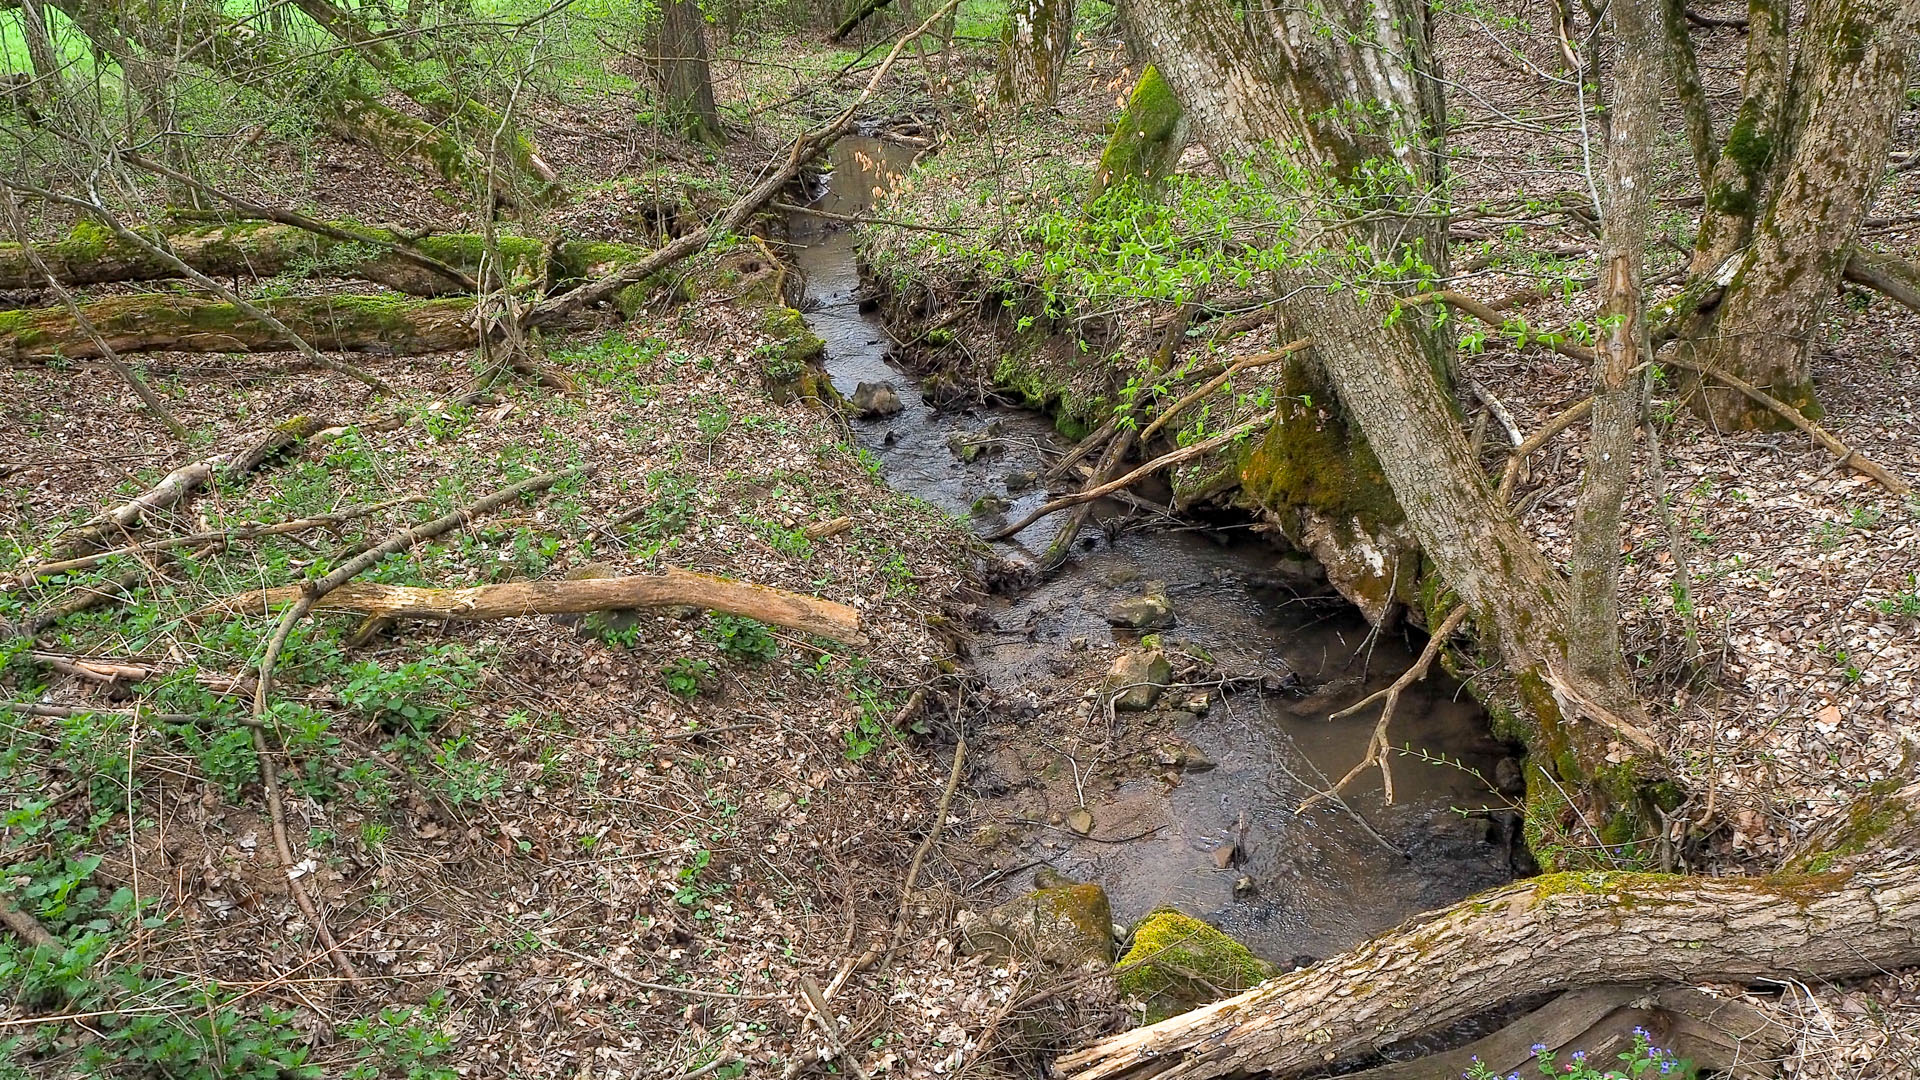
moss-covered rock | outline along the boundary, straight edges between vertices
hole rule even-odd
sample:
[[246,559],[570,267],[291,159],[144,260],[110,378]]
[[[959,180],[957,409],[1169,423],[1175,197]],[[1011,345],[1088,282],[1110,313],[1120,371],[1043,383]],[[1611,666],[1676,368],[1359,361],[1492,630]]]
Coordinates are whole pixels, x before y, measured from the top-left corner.
[[1147,65],[1128,100],[1098,164],[1088,195],[1090,205],[1109,191],[1130,184],[1141,190],[1149,190],[1172,172],[1188,139],[1188,123],[1177,99],[1154,65]]
[[1113,925],[1110,903],[1104,889],[1097,884],[1078,884],[1055,876],[1042,881],[1044,886],[983,914],[963,911],[958,920],[962,949],[969,954],[1005,959],[1016,957],[1039,962],[1064,971],[1112,963]]
[[1153,1023],[1256,986],[1274,972],[1272,966],[1254,956],[1245,946],[1213,926],[1171,908],[1161,908],[1148,915],[1135,930],[1131,946],[1118,965],[1117,980],[1121,994],[1141,999],[1147,1008],[1146,1022]]

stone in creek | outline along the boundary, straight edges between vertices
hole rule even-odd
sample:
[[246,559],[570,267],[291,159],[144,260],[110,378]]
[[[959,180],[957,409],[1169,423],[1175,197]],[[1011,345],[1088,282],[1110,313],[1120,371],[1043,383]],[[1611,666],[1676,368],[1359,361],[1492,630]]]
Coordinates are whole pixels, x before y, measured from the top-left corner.
[[1005,513],[1011,504],[1006,498],[989,493],[981,496],[975,500],[971,507],[971,512],[977,516],[989,516]]
[[1136,649],[1122,652],[1115,658],[1106,680],[1106,690],[1113,694],[1113,706],[1117,711],[1140,712],[1152,707],[1171,680],[1171,666],[1163,651],[1156,649]]
[[861,382],[850,399],[852,406],[862,418],[874,418],[894,415],[903,411],[904,406],[894,386],[889,383],[869,383]]
[[984,457],[996,455],[1004,451],[999,442],[1003,432],[1003,425],[997,421],[970,432],[956,432],[949,436],[948,445],[953,454],[963,462],[971,463]]
[[1125,628],[1142,629],[1171,627],[1174,621],[1173,612],[1163,582],[1147,582],[1142,596],[1124,598],[1113,603],[1106,617],[1111,625]]
[[1074,831],[1082,835],[1088,835],[1093,831],[1094,821],[1091,811],[1083,806],[1070,811],[1066,816],[1066,825]]
[[1194,744],[1184,739],[1175,738],[1165,742],[1160,746],[1157,757],[1158,764],[1188,773],[1206,772],[1216,768],[1216,763],[1210,759]]

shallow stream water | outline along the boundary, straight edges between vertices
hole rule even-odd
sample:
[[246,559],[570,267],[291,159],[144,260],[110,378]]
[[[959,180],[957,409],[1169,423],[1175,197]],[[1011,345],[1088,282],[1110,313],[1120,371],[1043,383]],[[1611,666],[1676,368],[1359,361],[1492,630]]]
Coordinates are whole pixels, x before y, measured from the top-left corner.
[[[1107,609],[1151,580],[1165,582],[1179,625],[1162,636],[1206,649],[1220,671],[1333,689],[1314,702],[1254,690],[1215,696],[1206,714],[1172,713],[1177,732],[1218,767],[1172,777],[1148,767],[1108,783],[1087,801],[1097,837],[1147,836],[1124,843],[1092,841],[1063,828],[1032,828],[1008,866],[1043,860],[1070,876],[1103,884],[1119,920],[1130,922],[1159,905],[1171,905],[1223,927],[1265,958],[1280,962],[1335,953],[1406,919],[1512,877],[1506,845],[1489,840],[1489,823],[1460,813],[1498,802],[1487,786],[1505,749],[1488,735],[1485,714],[1456,685],[1438,674],[1404,696],[1394,722],[1394,742],[1419,752],[1393,759],[1396,800],[1385,805],[1376,769],[1347,788],[1346,806],[1294,810],[1363,757],[1378,711],[1331,723],[1323,717],[1389,682],[1414,661],[1399,633],[1372,635],[1357,614],[1263,585],[1282,553],[1255,536],[1159,526],[1108,534],[1089,526],[1069,566],[991,612],[1000,631],[982,636],[972,665],[993,698],[1013,707],[1057,684],[1077,653],[1090,662],[1138,640],[1138,632],[1109,627]],[[852,234],[832,220],[794,216],[791,231],[806,287],[805,318],[827,344],[827,369],[838,390],[850,396],[861,382],[893,384],[905,408],[895,416],[852,422],[859,440],[881,458],[888,483],[977,526],[972,507],[983,494],[1006,498],[1011,505],[989,523],[1025,513],[1047,497],[1045,490],[1022,491],[1018,477],[1069,446],[1042,415],[997,405],[935,409],[925,400],[915,377],[890,363],[891,339],[879,315],[864,310]],[[841,140],[819,209],[847,215],[866,208],[872,191],[908,167],[911,150],[865,138]],[[1036,812],[1029,776],[1005,776],[1034,755],[987,747],[985,767],[1008,791],[985,791],[988,812],[1010,819]],[[1058,527],[1058,514],[999,547],[1011,561],[1033,561]],[[978,432],[992,423],[1003,452],[963,463],[949,447],[950,437]],[[1062,753],[1052,779],[1073,793],[1098,762]],[[1218,849],[1235,842],[1243,857],[1226,867]],[[1003,889],[1027,888],[1023,875],[1006,874]],[[1110,723],[1090,706],[1089,723]]]

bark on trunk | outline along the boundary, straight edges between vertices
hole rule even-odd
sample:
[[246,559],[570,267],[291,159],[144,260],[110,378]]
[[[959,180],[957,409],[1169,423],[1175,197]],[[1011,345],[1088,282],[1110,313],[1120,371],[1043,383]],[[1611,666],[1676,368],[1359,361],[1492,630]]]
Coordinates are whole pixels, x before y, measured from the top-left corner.
[[1002,31],[999,87],[1002,100],[1018,106],[1051,106],[1057,98],[1059,79],[1071,47],[1075,14],[1073,0],[1014,0]]
[[1915,813],[1920,784],[1868,796],[1822,833],[1819,850],[1798,860],[1793,871],[1759,879],[1701,878],[1616,872],[1552,874],[1485,892],[1305,970],[1283,975],[1236,997],[1101,1042],[1058,1060],[1060,1075],[1078,1080],[1125,1077],[1196,1078],[1255,1073],[1282,1078],[1298,1076],[1539,993],[1621,982],[1742,982],[1789,977],[1810,980],[1861,976],[1920,963],[1920,816]]
[[[1620,662],[1619,601],[1621,507],[1630,477],[1640,396],[1633,373],[1646,342],[1641,275],[1653,190],[1652,151],[1659,137],[1661,89],[1660,38],[1649,0],[1612,0],[1606,12],[1613,29],[1614,56],[1611,73],[1603,222],[1604,262],[1602,301],[1597,322],[1603,336],[1597,344],[1592,372],[1593,404],[1586,462],[1576,503],[1570,567],[1570,593],[1567,620],[1569,663],[1582,677],[1604,686],[1625,673]],[[1615,697],[1629,696],[1629,687],[1613,685]]]
[[[1135,2],[1122,5],[1123,14],[1221,161],[1257,161],[1264,145],[1295,146],[1296,163],[1332,184],[1308,184],[1302,198],[1321,200],[1308,216],[1322,220],[1355,219],[1350,232],[1370,241],[1374,265],[1326,257],[1322,268],[1294,273],[1283,285],[1284,311],[1312,349],[1377,458],[1416,536],[1447,584],[1465,601],[1515,677],[1533,754],[1565,768],[1562,781],[1590,790],[1595,810],[1634,814],[1639,779],[1653,772],[1659,749],[1644,732],[1644,715],[1618,657],[1604,682],[1585,677],[1570,661],[1564,583],[1486,480],[1443,383],[1448,358],[1442,338],[1413,311],[1397,311],[1377,268],[1402,266],[1411,254],[1444,271],[1446,222],[1432,207],[1441,171],[1442,102],[1429,59],[1425,6],[1401,0],[1347,0],[1329,9],[1262,8],[1242,22],[1226,2],[1198,0],[1172,8]],[[1371,299],[1335,286],[1343,275],[1371,287]],[[1603,780],[1597,766],[1605,760],[1623,761]],[[1365,190],[1344,197],[1343,181]]]
[[716,146],[725,142],[712,84],[705,21],[697,0],[663,0],[656,43],[660,90],[659,117],[671,128],[694,140]]
[[52,106],[62,99],[64,81],[41,5],[40,0],[19,0],[21,29],[34,78],[32,100],[43,106]]
[[[538,615],[569,614],[668,606],[689,605],[746,617],[851,644],[864,644],[857,611],[840,604],[769,587],[673,568],[660,574],[594,579],[511,583],[456,589],[440,589],[353,582],[332,590],[312,608],[317,612],[350,612],[383,619],[483,620]],[[291,586],[231,597],[210,610],[259,613],[300,599],[302,587]]]
[[[1827,303],[1840,278],[1882,172],[1920,20],[1920,4],[1910,0],[1888,5],[1859,0],[1817,0],[1809,8],[1792,79],[1782,142],[1771,165],[1773,191],[1709,325],[1691,335],[1687,344],[1702,363],[1728,372],[1817,417],[1809,366],[1811,346]],[[1741,394],[1708,385],[1699,399],[1699,407],[1721,426],[1770,427],[1779,421]],[[1736,128],[1722,162],[1731,156]]]
[[[372,352],[405,356],[471,347],[477,340],[472,299],[414,301],[350,296],[313,296],[264,299],[257,304],[319,350]],[[169,294],[146,294],[107,298],[80,306],[87,320],[117,354],[150,351],[217,352],[284,351],[295,346],[233,305],[215,300]],[[96,340],[67,311],[52,309],[0,313],[0,352],[20,361],[83,360],[101,356]]]

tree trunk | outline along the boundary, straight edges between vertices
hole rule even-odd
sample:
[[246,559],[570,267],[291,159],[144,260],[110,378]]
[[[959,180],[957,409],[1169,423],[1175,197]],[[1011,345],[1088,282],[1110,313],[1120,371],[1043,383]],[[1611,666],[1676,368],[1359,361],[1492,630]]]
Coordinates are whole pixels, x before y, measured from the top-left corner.
[[1089,205],[1109,190],[1131,183],[1149,190],[1174,171],[1189,138],[1189,124],[1178,100],[1155,66],[1148,64],[1129,97],[1100,160],[1088,194]]
[[1109,1080],[1120,1077],[1196,1078],[1251,1074],[1284,1078],[1304,1075],[1540,993],[1622,982],[1682,983],[1844,979],[1920,964],[1919,783],[1883,787],[1837,817],[1786,873],[1753,880],[1628,873],[1560,873],[1489,890],[1302,971],[1283,975],[1241,995],[1100,1042],[1057,1061],[1060,1075],[1077,1080]]
[[[415,297],[455,296],[463,291],[456,283],[376,244],[345,241],[283,224],[248,221],[171,227],[148,233],[194,270],[219,278],[264,278],[278,275],[359,277]],[[114,282],[164,280],[179,277],[176,267],[147,249],[122,241],[92,223],[84,223],[66,238],[33,246],[59,283],[74,286]],[[600,275],[648,255],[648,250],[619,244],[576,241],[557,245],[551,253],[554,267],[547,267],[548,253],[541,242],[515,235],[496,238],[505,279],[552,277],[562,283]],[[482,237],[472,234],[444,234],[417,238],[406,246],[471,275],[479,271],[483,252]],[[30,290],[44,287],[45,279],[19,244],[0,243],[0,290]],[[388,230],[343,221],[342,227],[395,244],[402,239]]]
[[[1652,152],[1660,134],[1661,40],[1648,0],[1612,0],[1606,11],[1613,28],[1603,220],[1604,263],[1602,301],[1597,321],[1600,331],[1592,373],[1593,405],[1586,461],[1575,509],[1567,622],[1569,663],[1582,677],[1602,686],[1623,674],[1619,633],[1620,534],[1622,506],[1631,473],[1640,398],[1636,372],[1647,338],[1641,279],[1653,191]],[[1616,698],[1631,694],[1628,686],[1612,685]]]
[[356,54],[384,77],[392,87],[420,105],[431,118],[453,127],[463,146],[477,147],[483,159],[487,147],[498,146],[492,165],[497,195],[516,202],[547,203],[561,196],[555,171],[542,159],[533,143],[501,114],[450,85],[443,76],[428,76],[387,40],[374,33],[359,14],[327,0],[293,0],[296,6],[336,39],[353,48]]
[[[1813,416],[1818,416],[1809,369],[1811,347],[1827,303],[1841,277],[1860,226],[1880,182],[1916,35],[1920,33],[1920,2],[1906,0],[1890,5],[1858,0],[1817,0],[1808,8],[1788,95],[1782,139],[1770,159],[1771,194],[1737,263],[1718,307],[1684,344],[1700,362],[1735,375]],[[1772,427],[1780,421],[1740,393],[1709,385],[1702,388],[1697,407],[1722,427]],[[1704,228],[1701,249],[1709,261],[1725,246]],[[1733,156],[1741,130],[1735,127],[1721,162]],[[1721,193],[1709,189],[1709,207],[1725,202]]]
[[32,96],[42,107],[50,106],[63,99],[64,78],[51,38],[40,0],[19,0],[21,30],[35,80]]
[[[1586,790],[1601,816],[1643,814],[1637,780],[1654,771],[1659,749],[1644,732],[1644,715],[1618,656],[1602,681],[1576,670],[1568,650],[1566,591],[1556,571],[1496,496],[1468,443],[1443,380],[1449,359],[1442,336],[1415,311],[1397,310],[1389,289],[1417,287],[1418,282],[1380,284],[1380,267],[1399,268],[1416,258],[1444,273],[1446,221],[1432,206],[1441,175],[1442,97],[1432,78],[1424,6],[1407,0],[1349,0],[1330,9],[1263,8],[1241,20],[1224,0],[1198,0],[1173,8],[1134,1],[1121,11],[1221,162],[1258,162],[1265,146],[1289,146],[1311,177],[1301,195],[1315,220],[1355,219],[1342,238],[1358,234],[1371,243],[1373,263],[1326,254],[1318,266],[1285,274],[1283,311],[1312,347],[1347,412],[1368,442],[1425,552],[1493,639],[1514,679],[1533,755],[1562,769],[1561,781]],[[1352,124],[1342,102],[1366,102],[1370,124]]]
[[1073,0],[1014,0],[1002,32],[999,89],[1002,100],[1018,106],[1050,106],[1056,101],[1060,76],[1072,45],[1074,18]]
[[694,140],[716,146],[725,143],[711,79],[705,20],[697,0],[662,0],[656,46],[660,91],[658,117],[671,128]]
[[[473,347],[477,339],[472,299],[416,301],[347,296],[265,298],[257,304],[319,350],[375,352],[404,356]],[[80,306],[86,318],[115,352],[170,351],[207,353],[284,351],[295,346],[230,303],[164,293],[109,297]],[[94,338],[64,309],[0,312],[0,352],[21,361],[82,360],[101,356]]]

